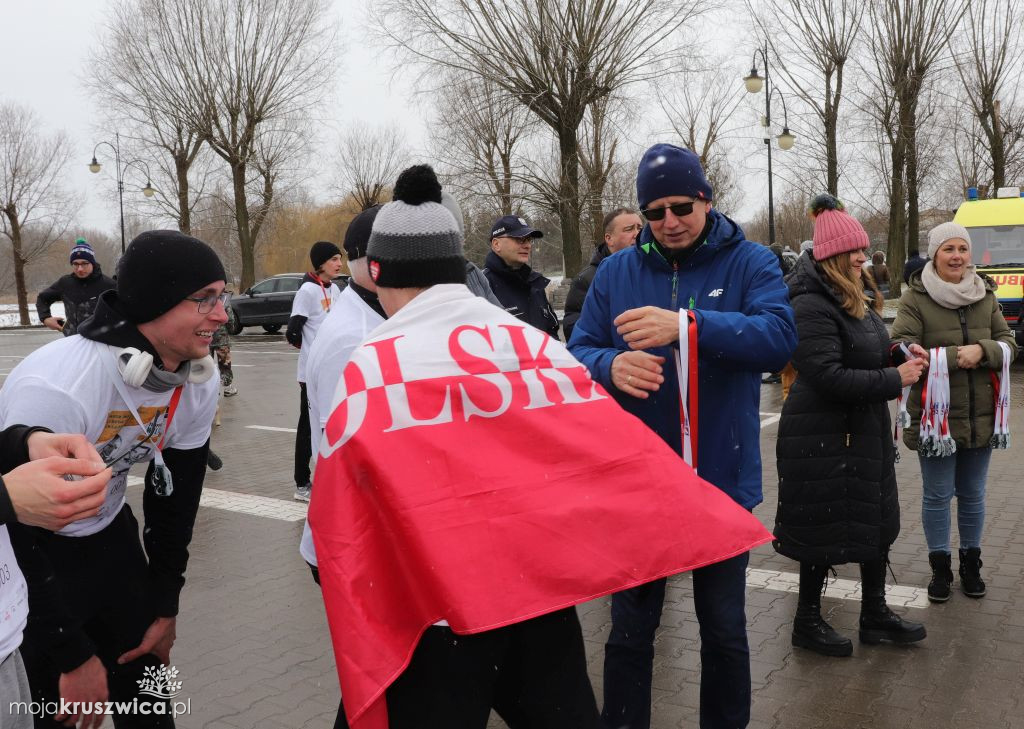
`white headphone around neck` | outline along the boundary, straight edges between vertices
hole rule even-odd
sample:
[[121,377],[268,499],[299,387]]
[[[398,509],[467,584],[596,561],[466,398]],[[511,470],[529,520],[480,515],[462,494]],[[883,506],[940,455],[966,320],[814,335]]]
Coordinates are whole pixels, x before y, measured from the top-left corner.
[[[153,366],[154,359],[151,353],[145,352],[133,347],[128,347],[120,350],[116,359],[118,369],[125,383],[132,387],[141,387],[146,380]],[[194,384],[200,384],[210,380],[217,368],[212,356],[208,355],[200,359],[190,360],[188,382]]]

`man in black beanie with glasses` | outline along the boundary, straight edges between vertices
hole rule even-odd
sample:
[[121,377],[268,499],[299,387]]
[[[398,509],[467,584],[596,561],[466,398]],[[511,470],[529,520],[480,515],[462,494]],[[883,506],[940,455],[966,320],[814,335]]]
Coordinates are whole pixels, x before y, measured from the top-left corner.
[[[216,253],[201,241],[176,231],[148,231],[135,238],[118,265],[117,287],[101,296],[94,315],[81,324],[79,334],[46,345],[25,358],[10,374],[0,395],[0,427],[17,423],[84,435],[112,470],[104,503],[96,515],[78,520],[53,533],[40,528],[11,529],[11,542],[28,584],[29,616],[22,649],[34,701],[80,702],[36,720],[35,727],[56,727],[81,718],[83,727],[99,726],[104,715],[83,716],[82,704],[108,700],[147,703],[148,712],[117,716],[117,727],[174,727],[167,701],[139,694],[139,681],[169,662],[190,543],[205,474],[210,433],[217,402],[218,379],[209,350],[214,331],[226,321],[225,271]],[[129,469],[138,462],[149,462],[143,496],[144,528],[140,543],[138,521],[124,499]]]

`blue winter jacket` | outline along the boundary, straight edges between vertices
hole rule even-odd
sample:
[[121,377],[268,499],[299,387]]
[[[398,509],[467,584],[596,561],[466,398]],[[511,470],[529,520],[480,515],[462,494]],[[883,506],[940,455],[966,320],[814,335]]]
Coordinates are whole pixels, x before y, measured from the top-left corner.
[[712,209],[709,213],[712,225],[706,240],[676,270],[653,246],[649,224],[640,234],[638,244],[608,257],[599,267],[568,345],[571,352],[628,412],[635,414],[680,454],[682,449],[678,387],[671,346],[647,350],[667,358],[662,370],[666,382],[646,400],[623,394],[611,382],[611,363],[617,354],[630,349],[611,322],[626,310],[649,305],[671,310],[695,309],[698,332],[698,473],[749,510],[762,501],[759,400],[761,373],[780,370],[792,356],[797,338],[793,314],[777,258],[767,247],[746,240],[740,227],[726,216]]

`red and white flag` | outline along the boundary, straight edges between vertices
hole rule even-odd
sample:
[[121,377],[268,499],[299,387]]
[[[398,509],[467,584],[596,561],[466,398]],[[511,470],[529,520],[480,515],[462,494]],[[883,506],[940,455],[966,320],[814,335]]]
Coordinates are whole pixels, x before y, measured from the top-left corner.
[[476,633],[509,625],[633,586],[736,556],[772,539],[759,521],[718,489],[704,481],[641,421],[621,409],[559,342],[454,284],[430,287],[374,331],[354,353],[345,370],[322,441],[309,514],[346,712],[353,729],[387,729],[385,690],[405,669],[423,631],[443,618],[456,633]]

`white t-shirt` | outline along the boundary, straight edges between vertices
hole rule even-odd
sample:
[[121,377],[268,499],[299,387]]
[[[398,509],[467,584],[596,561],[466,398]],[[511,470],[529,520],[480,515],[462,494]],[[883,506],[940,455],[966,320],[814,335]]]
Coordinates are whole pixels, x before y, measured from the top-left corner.
[[27,584],[15,558],[10,542],[6,526],[0,525],[0,663],[7,659],[20,645],[27,620],[28,606]]
[[[342,292],[321,326],[313,345],[309,348],[306,375],[307,392],[310,408],[312,451],[315,455],[318,451],[321,433],[331,412],[331,405],[343,372],[352,353],[375,328],[386,320],[367,305],[350,286]],[[300,552],[309,564],[317,564],[312,538],[307,519],[300,544]]]
[[311,347],[316,338],[318,329],[333,305],[341,293],[337,286],[332,283],[322,286],[315,282],[307,281],[301,285],[294,298],[291,312],[291,316],[302,316],[307,318],[302,331],[302,344],[298,359],[297,378],[298,382],[306,382],[306,365]]
[[[134,464],[151,460],[164,431],[168,408],[173,392],[157,393],[123,384],[148,432],[143,431],[111,380],[111,371],[100,358],[115,359],[118,349],[76,335],[52,342],[30,354],[10,373],[0,393],[0,429],[16,424],[47,427],[54,432],[83,434],[96,448],[105,462],[112,465],[113,475],[108,483],[106,499],[97,515],[71,523],[57,533],[67,536],[85,536],[102,530],[114,519],[124,503],[128,471]],[[217,403],[219,380],[215,377],[202,384],[185,383],[163,447],[186,450],[202,446],[210,436]]]

